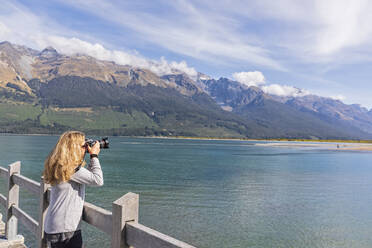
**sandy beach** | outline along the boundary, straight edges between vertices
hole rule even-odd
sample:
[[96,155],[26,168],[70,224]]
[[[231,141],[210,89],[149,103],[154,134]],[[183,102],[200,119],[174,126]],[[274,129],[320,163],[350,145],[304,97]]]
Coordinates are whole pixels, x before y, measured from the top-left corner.
[[345,150],[351,150],[366,151],[372,151],[372,145],[363,145],[365,146],[358,145],[354,145],[356,146],[344,147],[338,149]]
[[372,144],[349,143],[311,143],[303,142],[299,143],[295,142],[275,142],[273,143],[258,143],[254,145],[258,146],[279,147],[288,148],[292,147],[315,148],[323,149],[338,150],[344,150],[365,151],[372,151]]

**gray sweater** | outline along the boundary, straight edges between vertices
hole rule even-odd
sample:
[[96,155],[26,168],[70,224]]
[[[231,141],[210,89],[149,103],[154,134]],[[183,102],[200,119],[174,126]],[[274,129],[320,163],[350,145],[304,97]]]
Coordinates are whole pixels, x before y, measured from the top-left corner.
[[81,167],[71,178],[68,182],[60,183],[51,187],[50,201],[45,220],[45,232],[49,234],[69,232],[75,231],[80,229],[80,223],[82,215],[85,196],[85,185],[96,186],[103,186],[103,176],[100,164],[98,158],[94,157],[91,160],[87,168]]

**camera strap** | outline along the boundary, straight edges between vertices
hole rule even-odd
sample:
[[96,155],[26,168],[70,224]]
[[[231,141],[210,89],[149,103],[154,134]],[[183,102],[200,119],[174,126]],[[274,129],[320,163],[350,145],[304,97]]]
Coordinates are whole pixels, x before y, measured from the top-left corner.
[[75,168],[75,173],[80,170],[80,169],[82,165],[80,164],[79,166]]

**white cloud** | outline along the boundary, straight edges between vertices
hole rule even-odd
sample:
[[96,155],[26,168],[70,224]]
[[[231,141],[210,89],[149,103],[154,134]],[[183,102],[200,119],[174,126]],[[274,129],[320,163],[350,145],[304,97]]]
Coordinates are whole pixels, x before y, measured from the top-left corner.
[[275,84],[273,84],[266,86],[262,86],[261,88],[265,93],[279,96],[288,97],[300,97],[305,96],[310,94],[310,92],[305,90],[300,89],[292,86]]
[[6,3],[5,6],[8,10],[6,15],[0,12],[0,40],[6,40],[14,43],[41,50],[48,46],[55,47],[59,53],[70,55],[78,53],[82,54],[86,54],[100,60],[106,60],[113,61],[118,64],[127,65],[148,69],[159,75],[170,73],[176,70],[187,74],[195,80],[197,73],[195,69],[188,66],[185,61],[178,62],[174,61],[169,62],[163,58],[157,61],[146,58],[136,53],[117,50],[110,50],[104,47],[102,44],[90,42],[74,37],[67,37],[74,34],[79,35],[73,31],[65,29],[46,17],[40,17],[33,14],[22,6],[15,3]]
[[147,59],[137,54],[131,54],[127,52],[107,49],[102,45],[97,43],[93,44],[76,38],[68,38],[57,36],[48,36],[42,40],[38,40],[39,45],[43,47],[52,46],[62,53],[67,55],[80,54],[85,54],[101,60],[113,61],[118,64],[127,65],[148,69],[159,75],[169,74],[176,71],[184,72],[192,78],[196,78],[197,74],[196,69],[189,67],[185,61],[177,62],[173,61],[169,63],[163,56],[159,61]]
[[251,87],[249,86],[254,86],[258,87],[268,94],[286,97],[290,96],[293,97],[299,97],[307,95],[311,94],[310,93],[309,91],[297,88],[292,86],[275,84],[265,85],[265,78],[262,72],[258,71],[254,71],[250,72],[245,72],[233,73],[233,78],[240,83],[246,86]]
[[6,25],[1,22],[0,23],[0,37],[5,37],[10,34],[10,30],[9,29]]
[[247,87],[254,86],[258,86],[265,83],[265,78],[263,74],[259,71],[253,71],[251,72],[245,72],[233,73],[233,75],[232,75],[234,79],[244,85],[249,86]]
[[[150,44],[160,46],[173,52],[217,63],[224,63],[228,64],[246,62],[277,70],[286,70],[285,64],[295,62],[299,60],[314,64],[343,63],[353,63],[372,59],[370,54],[372,41],[372,14],[372,2],[367,0],[320,0],[304,1],[288,0],[272,1],[268,0],[236,1],[232,4],[228,0],[210,1],[206,0],[174,1],[158,1],[148,2],[140,1],[58,0],[63,4],[88,12],[108,22],[112,22],[126,30],[130,29],[138,38]],[[56,30],[60,31],[66,28],[58,24],[50,18],[45,22],[41,19],[48,17],[34,15],[15,1],[3,3],[5,13],[3,20],[9,19],[8,23],[15,23],[11,28],[22,25],[25,34],[17,40],[21,40],[29,35],[47,31],[51,34],[65,36],[72,36],[85,39],[71,32],[66,35],[56,34]],[[167,16],[161,11],[153,11],[151,7],[158,7],[167,10]],[[273,32],[272,22],[278,23],[281,27]],[[255,28],[251,29],[251,25],[259,26],[259,33]],[[36,23],[39,30],[34,29]],[[9,12],[16,13],[11,16]]]
[[330,98],[334,100],[344,101],[346,99],[345,96],[339,94],[339,95],[330,96],[329,98]]
[[188,67],[186,61],[176,62],[174,61],[170,63],[170,67],[184,72],[190,76],[194,78],[197,76],[197,71],[192,67]]
[[25,45],[32,48],[39,48],[37,45],[37,40],[41,39],[45,39],[45,36],[50,35],[55,35],[58,33],[70,34],[70,35],[75,33],[74,31],[66,28],[58,24],[52,19],[45,16],[40,16],[36,15],[22,5],[17,3],[16,1],[6,1],[2,3],[0,11],[0,24],[1,22],[0,40],[7,41],[21,45]]
[[63,54],[71,55],[78,54],[85,54],[91,56],[100,60],[106,60],[113,61],[119,64],[124,65],[133,65],[137,66],[142,67],[148,66],[148,60],[139,56],[134,55],[124,52],[116,50],[109,50],[105,48],[100,44],[96,43],[95,44],[75,38],[67,38],[59,36],[47,36],[42,39],[37,40],[39,47],[44,48],[48,46],[51,46],[57,49],[57,51]]
[[176,71],[180,71],[185,73],[190,77],[195,80],[197,76],[197,72],[193,67],[189,67],[185,61],[178,62],[172,61],[173,62],[169,62],[163,57],[161,57],[159,61],[153,61],[147,60],[146,64],[142,65],[143,68],[146,68],[150,70],[159,75],[162,75],[174,73]]
[[[229,70],[237,65],[256,65],[276,70],[291,69],[290,76],[301,85],[314,91],[319,88],[322,92],[333,92],[334,85],[323,83],[323,80],[331,81],[331,72],[346,64],[371,63],[372,59],[372,2],[367,0],[312,0],[308,1],[288,0],[260,0],[238,1],[221,0],[215,1],[204,0],[150,1],[140,0],[136,1],[96,0],[57,0],[56,8],[62,6],[66,9],[71,8],[77,13],[81,11],[88,15],[94,16],[95,21],[89,25],[89,32],[81,30],[89,24],[78,18],[66,22],[53,15],[58,9],[43,12],[27,1],[3,1],[0,10],[0,40],[6,40],[38,49],[43,49],[51,37],[58,37],[69,39],[76,37],[90,54],[122,63],[129,63],[146,66],[159,75],[180,67],[191,76],[196,72],[185,63],[159,60],[153,61],[131,51],[108,50],[108,48],[117,45],[128,44],[126,40],[140,41],[140,46],[132,45],[138,49],[147,46],[154,50],[160,48],[167,52],[206,61],[216,71],[223,65]],[[348,92],[352,87],[346,86],[342,92],[347,93],[347,101],[362,101],[361,97],[365,92]],[[115,33],[103,30],[102,26],[109,27],[114,26]],[[353,73],[367,73],[362,66]],[[367,95],[363,104],[371,106]],[[72,45],[65,50],[80,50]],[[304,76],[304,80],[298,79],[299,72]],[[337,83],[347,85],[346,79]],[[116,44],[111,43],[111,38],[116,39]],[[83,25],[71,25],[75,21]],[[47,4],[39,4],[45,8]]]
[[[252,20],[260,26],[259,38],[263,43],[265,48],[271,47],[270,52],[283,58],[287,62],[291,63],[293,58],[297,64],[300,61],[311,64],[335,64],[340,65],[345,64],[371,61],[372,29],[372,15],[370,14],[372,10],[372,2],[367,0],[313,0],[309,1],[287,0],[272,1],[270,0],[236,1],[229,5],[229,1],[225,0],[211,2],[208,7],[218,11],[220,15],[231,16],[239,20]],[[273,32],[271,22],[277,23],[279,28]],[[269,27],[266,32],[265,27]],[[209,1],[201,1],[205,3]]]
[[142,8],[142,4],[134,4],[130,1],[126,2],[103,1],[93,0],[89,2],[77,0],[64,0],[63,3],[88,12],[122,27],[133,31],[144,41],[150,44],[156,45],[176,53],[219,64],[228,64],[228,65],[246,62],[277,70],[287,70],[279,62],[273,59],[269,51],[263,47],[256,36],[240,30],[241,24],[235,19],[207,9],[201,8],[199,3],[192,3],[192,1],[173,1],[157,2],[156,4],[168,9],[167,15],[154,11],[147,11],[151,8]]
[[372,18],[370,15],[372,4],[367,0],[355,0],[351,1],[345,0],[334,0],[322,1],[318,0],[316,3],[316,11],[320,25],[316,37],[315,50],[318,54],[327,55],[339,52],[346,48],[353,47],[366,43],[371,43],[372,39],[372,28],[370,24],[372,22]]
[[245,72],[233,73],[233,78],[240,83],[246,86],[251,87],[249,86],[254,86],[258,87],[268,94],[286,97],[299,97],[307,95],[311,94],[310,93],[309,91],[297,88],[292,86],[275,84],[265,85],[265,78],[262,72],[258,71],[254,71],[250,72]]

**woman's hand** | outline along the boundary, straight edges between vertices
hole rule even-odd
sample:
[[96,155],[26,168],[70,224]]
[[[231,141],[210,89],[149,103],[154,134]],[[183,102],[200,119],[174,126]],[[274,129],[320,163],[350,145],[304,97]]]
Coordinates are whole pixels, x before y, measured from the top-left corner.
[[88,145],[87,147],[89,154],[94,154],[98,155],[100,151],[100,144],[97,140],[94,145],[91,147]]

